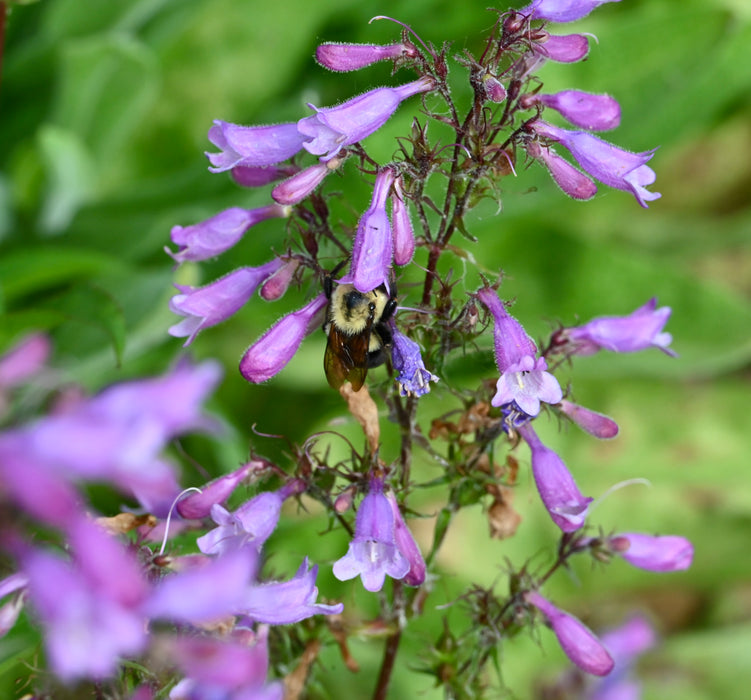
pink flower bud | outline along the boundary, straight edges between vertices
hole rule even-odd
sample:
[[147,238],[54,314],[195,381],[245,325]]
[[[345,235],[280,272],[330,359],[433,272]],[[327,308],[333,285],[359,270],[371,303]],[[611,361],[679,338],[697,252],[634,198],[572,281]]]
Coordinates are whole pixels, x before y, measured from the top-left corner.
[[310,195],[331,171],[340,165],[341,160],[335,159],[328,162],[314,164],[304,169],[272,188],[271,196],[278,204],[291,205],[298,203]]
[[544,40],[537,42],[532,45],[533,50],[543,57],[556,62],[565,63],[571,63],[581,61],[587,56],[589,49],[588,40],[586,36],[579,34],[574,34],[561,36],[548,34],[545,32]]
[[668,572],[684,570],[691,566],[693,558],[693,544],[685,538],[678,536],[654,536],[636,533],[622,533],[612,538],[619,541],[624,539],[628,541],[628,547],[624,550],[619,548],[619,555],[632,565],[636,567],[655,572]]
[[545,165],[555,182],[565,194],[575,199],[582,200],[590,200],[597,192],[597,186],[593,181],[574,167],[550,148],[542,146],[537,141],[530,141],[524,146],[530,156],[539,160]]
[[593,94],[576,90],[567,90],[552,94],[536,94],[534,101],[556,110],[568,121],[574,125],[592,131],[603,131],[615,128],[620,124],[621,112],[619,103],[609,95],[601,94]]
[[414,230],[410,218],[406,200],[403,193],[401,176],[397,176],[394,181],[393,192],[391,197],[392,207],[393,245],[394,260],[395,264],[402,266],[407,264],[412,260],[415,249],[415,239]]
[[290,258],[275,272],[267,278],[261,287],[260,292],[260,297],[267,301],[275,301],[281,298],[286,292],[300,264],[299,260],[295,258]]
[[601,439],[610,439],[615,437],[618,433],[618,425],[610,418],[602,414],[595,412],[563,399],[558,406],[562,412],[570,418],[575,423],[584,430],[595,437]]
[[325,43],[317,47],[315,57],[320,65],[333,71],[342,72],[357,70],[383,60],[396,59],[402,56],[414,57],[418,54],[414,45],[399,43],[388,45],[333,43]]

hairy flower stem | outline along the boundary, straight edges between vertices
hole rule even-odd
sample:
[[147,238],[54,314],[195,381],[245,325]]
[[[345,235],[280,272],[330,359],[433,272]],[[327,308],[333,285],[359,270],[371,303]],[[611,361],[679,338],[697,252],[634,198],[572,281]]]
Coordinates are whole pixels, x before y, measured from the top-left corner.
[[393,633],[387,638],[382,662],[372,700],[385,700],[398,651],[402,634],[401,619],[403,615],[405,602],[404,587],[398,579],[393,581],[393,604],[391,617],[395,624]]

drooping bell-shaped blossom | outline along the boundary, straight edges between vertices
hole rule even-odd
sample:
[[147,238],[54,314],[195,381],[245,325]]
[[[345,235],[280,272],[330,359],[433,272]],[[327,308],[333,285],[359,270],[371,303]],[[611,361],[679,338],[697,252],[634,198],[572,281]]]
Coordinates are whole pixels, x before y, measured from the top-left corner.
[[393,322],[390,326],[393,334],[392,357],[393,368],[398,373],[396,380],[399,386],[401,396],[413,395],[418,397],[430,392],[430,382],[437,382],[439,378],[426,369],[421,355],[421,351],[418,344],[399,331]]
[[46,363],[51,353],[51,343],[49,337],[42,333],[34,333],[21,339],[0,357],[0,392],[23,384],[40,372]]
[[417,50],[414,45],[407,43],[398,43],[386,45],[339,43],[328,42],[318,46],[315,53],[316,61],[324,67],[337,72],[347,72],[357,70],[381,61],[397,59],[403,56],[412,57],[417,56]]
[[259,267],[242,267],[203,287],[195,287],[176,285],[180,293],[170,299],[169,307],[172,312],[187,317],[167,330],[172,337],[187,337],[184,347],[189,346],[201,330],[218,324],[228,319],[246,304],[260,284],[283,266],[283,260],[276,258]]
[[503,406],[514,402],[521,411],[532,417],[539,413],[541,402],[556,404],[562,399],[562,393],[559,383],[547,370],[545,358],[536,358],[537,347],[518,321],[507,313],[505,307],[493,289],[485,286],[477,293],[477,297],[490,312],[494,320],[494,345],[496,362],[501,375],[497,383],[497,391],[492,401],[493,406]]
[[246,502],[231,513],[218,503],[211,507],[211,517],[218,526],[197,539],[197,545],[204,554],[216,555],[250,546],[259,551],[277,526],[283,501],[292,495],[299,493],[304,489],[304,483],[299,480],[295,480],[276,491],[261,493]]
[[620,0],[535,0],[517,12],[530,16],[530,19],[537,19],[560,23],[568,23],[582,18],[601,5],[610,2],[616,2]]
[[620,104],[612,97],[606,94],[594,94],[576,90],[565,90],[554,94],[538,94],[526,96],[525,105],[541,104],[557,111],[569,122],[574,125],[592,131],[604,131],[614,129],[620,124],[621,116]]
[[413,258],[416,244],[414,231],[403,190],[402,176],[397,176],[394,180],[391,198],[392,208],[393,258],[396,265],[402,266],[408,264]]
[[200,519],[208,517],[214,504],[221,504],[233,493],[236,488],[252,474],[267,468],[269,464],[262,460],[252,460],[232,472],[211,481],[200,489],[200,492],[189,493],[178,501],[176,509],[181,517],[187,519]]
[[304,137],[297,129],[297,124],[293,122],[266,126],[242,126],[216,119],[208,134],[208,139],[215,146],[220,149],[219,153],[205,153],[211,164],[210,171],[215,173],[229,170],[237,166],[258,167],[275,165],[290,158],[302,149]]
[[372,592],[380,591],[387,575],[395,579],[401,579],[410,571],[411,563],[400,550],[395,539],[395,519],[392,507],[384,493],[383,482],[377,478],[370,478],[368,493],[361,503],[356,517],[355,534],[345,555],[334,563],[333,572],[336,578],[342,581],[360,576],[365,589]]
[[598,439],[611,439],[617,436],[619,428],[616,422],[609,417],[563,399],[558,405],[558,408],[569,418],[581,428]]
[[530,591],[524,594],[525,601],[533,606],[543,613],[556,637],[563,651],[574,664],[584,671],[597,676],[604,676],[611,672],[614,666],[614,661],[603,644],[588,627],[575,617],[559,609],[551,603],[536,591]]
[[305,337],[318,325],[317,318],[327,304],[327,297],[322,293],[300,309],[286,315],[273,326],[257,341],[247,349],[240,362],[240,373],[250,382],[261,383],[276,375],[289,363]]
[[656,174],[646,163],[653,157],[656,149],[638,153],[633,153],[619,148],[585,131],[576,131],[559,128],[538,119],[529,126],[537,135],[560,143],[569,150],[576,161],[584,170],[605,185],[632,193],[642,207],[647,208],[646,202],[660,198],[660,193],[650,192],[646,188],[655,182]]
[[370,205],[359,221],[353,244],[351,270],[352,282],[357,290],[363,293],[369,292],[383,284],[388,287],[388,282],[394,248],[391,224],[386,209],[386,205],[395,176],[394,169],[387,167],[380,170],[376,176],[373,193]]
[[409,570],[401,580],[408,586],[419,586],[424,583],[426,576],[426,564],[418,546],[412,534],[406,524],[400,510],[395,494],[390,490],[386,495],[391,507],[394,518],[394,539],[399,550],[409,562]]
[[584,34],[554,35],[544,32],[540,32],[544,38],[540,40],[533,42],[531,46],[534,52],[543,58],[560,63],[572,63],[582,61],[589,54],[589,44],[588,39]]
[[178,263],[189,261],[195,262],[210,259],[232,248],[243,236],[249,228],[262,221],[272,218],[287,218],[291,212],[291,208],[274,203],[260,208],[248,209],[233,207],[223,211],[205,221],[189,226],[174,226],[171,231],[171,241],[180,247],[176,253],[165,247],[165,251]]
[[593,181],[560,156],[552,149],[535,141],[530,141],[525,144],[525,149],[531,157],[541,161],[548,170],[555,182],[565,194],[575,199],[582,200],[590,200],[597,192],[597,186]]
[[169,696],[171,700],[198,700],[202,699],[227,700],[282,700],[284,688],[281,682],[266,683],[269,663],[267,642],[268,626],[261,625],[256,633],[245,629],[237,629],[226,638],[186,635],[169,640],[165,646],[171,660],[187,676],[172,689]]
[[238,185],[249,188],[260,187],[270,183],[290,177],[299,171],[299,167],[292,165],[250,166],[246,166],[238,165],[231,169],[230,173],[232,178]]
[[316,189],[329,173],[341,165],[342,159],[333,159],[333,160],[314,164],[296,173],[273,188],[271,194],[273,200],[282,205],[295,205],[307,197]]
[[321,156],[321,160],[326,161],[336,156],[341,149],[360,141],[370,135],[384,125],[396,110],[402,101],[414,95],[432,90],[435,84],[431,77],[423,77],[410,83],[395,87],[382,87],[374,89],[349,100],[337,106],[319,109],[313,105],[309,105],[316,113],[297,122],[297,129],[304,138],[303,147],[312,154]]
[[283,262],[281,267],[264,281],[259,292],[260,297],[266,301],[275,301],[283,297],[289,287],[300,264],[300,259],[292,257]]
[[578,530],[585,524],[589,506],[593,499],[582,495],[573,477],[560,457],[553,451],[542,443],[529,422],[516,428],[531,449],[533,476],[542,501],[556,525],[564,532],[572,532]]
[[671,307],[657,308],[657,299],[654,297],[627,316],[609,316],[597,317],[582,326],[561,329],[556,333],[555,344],[568,355],[591,355],[602,349],[623,353],[640,351],[654,346],[672,357],[676,354],[668,347],[672,341],[671,333],[662,331],[671,314]]
[[319,565],[310,567],[306,556],[294,577],[288,581],[259,584],[252,587],[247,591],[241,611],[256,622],[277,625],[292,624],[317,614],[340,614],[344,607],[342,603],[330,605],[316,602],[318,590],[315,584]]
[[638,533],[622,533],[609,538],[610,548],[633,566],[653,572],[668,572],[685,570],[692,565],[694,549],[691,542],[682,536],[655,536]]
[[253,547],[233,551],[218,557],[206,557],[203,564],[164,576],[158,583],[144,606],[144,611],[148,617],[198,625],[241,613],[248,590],[252,585],[259,566],[259,555]]

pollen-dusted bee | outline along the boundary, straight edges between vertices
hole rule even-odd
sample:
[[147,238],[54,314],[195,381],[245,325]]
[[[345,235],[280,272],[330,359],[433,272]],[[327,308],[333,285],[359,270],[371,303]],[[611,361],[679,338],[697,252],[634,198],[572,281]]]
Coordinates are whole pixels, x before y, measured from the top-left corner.
[[383,364],[386,359],[386,350],[392,343],[393,337],[387,323],[397,307],[396,297],[391,296],[384,285],[365,293],[358,292],[352,284],[340,284],[333,287],[332,279],[326,279],[325,289],[329,302],[324,330],[329,335],[324,360],[324,366],[327,379],[332,388],[339,389],[346,380],[350,382],[354,391],[358,391],[364,383],[368,369]]

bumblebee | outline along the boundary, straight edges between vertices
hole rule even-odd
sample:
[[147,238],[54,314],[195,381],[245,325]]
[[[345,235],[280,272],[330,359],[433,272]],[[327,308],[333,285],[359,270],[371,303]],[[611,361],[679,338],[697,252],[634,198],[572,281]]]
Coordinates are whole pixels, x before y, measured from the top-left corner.
[[387,350],[393,342],[393,336],[388,324],[397,306],[396,298],[391,296],[384,285],[365,293],[358,292],[352,284],[339,284],[334,287],[332,280],[326,279],[325,290],[329,302],[324,329],[328,339],[324,360],[324,367],[328,383],[337,390],[348,380],[354,391],[359,391],[365,380],[368,369],[383,364],[387,357]]

